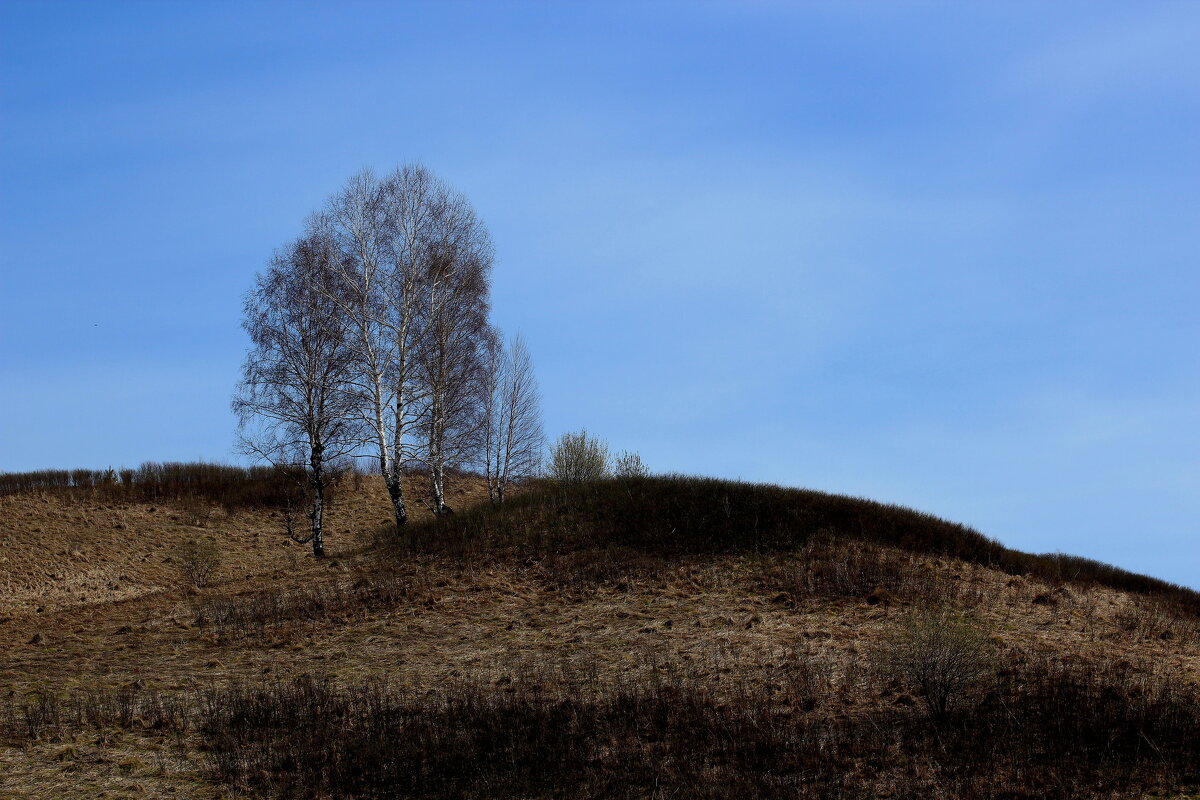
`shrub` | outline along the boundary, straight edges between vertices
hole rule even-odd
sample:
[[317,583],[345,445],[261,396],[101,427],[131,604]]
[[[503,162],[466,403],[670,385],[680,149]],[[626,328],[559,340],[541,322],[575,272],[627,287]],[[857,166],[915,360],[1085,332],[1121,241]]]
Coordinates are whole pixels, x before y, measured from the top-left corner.
[[240,640],[249,636],[267,634],[270,630],[293,623],[310,626],[334,616],[345,619],[366,613],[373,609],[393,607],[406,599],[413,603],[430,600],[431,596],[427,579],[380,570],[361,574],[352,584],[338,581],[309,584],[285,591],[271,590],[254,592],[236,596],[215,596],[204,599],[194,606],[195,624],[203,631],[214,631],[222,641]]
[[[1033,655],[1008,663],[982,702],[934,724],[902,702],[859,708],[854,714],[828,713],[832,664],[802,650],[785,658],[774,686],[672,671],[641,683],[629,675],[599,682],[586,664],[558,675],[547,664],[510,683],[443,681],[435,688],[336,683],[321,676],[234,684],[184,692],[156,693],[133,684],[114,688],[0,694],[0,734],[10,740],[84,741],[81,732],[118,728],[173,735],[180,753],[195,743],[210,777],[262,797],[328,797],[332,800],[392,797],[519,798],[662,798],[830,800],[869,797],[1010,800],[1051,797],[1066,800],[1177,795],[1172,789],[1196,785],[1200,751],[1200,695],[1174,672],[1123,660],[1060,661]],[[68,744],[59,758],[78,757]]]
[[577,484],[602,479],[609,474],[609,457],[607,444],[594,437],[590,437],[585,429],[577,433],[563,433],[552,449],[550,462],[549,477],[562,484]]
[[221,564],[221,554],[218,546],[212,538],[191,539],[178,546],[173,555],[176,566],[182,579],[193,587],[201,588],[208,585]]
[[941,611],[911,615],[885,650],[885,666],[892,675],[910,686],[924,703],[929,715],[940,720],[965,701],[996,670],[994,648],[986,633],[966,619]]
[[649,471],[637,452],[623,451],[614,458],[613,467],[614,476],[618,478],[641,478],[648,477]]
[[251,792],[280,797],[633,798],[656,797],[814,799],[878,797],[996,800],[1146,796],[1145,790],[1193,783],[1200,758],[1200,700],[1192,689],[1112,663],[1066,664],[1036,660],[1009,668],[971,714],[955,713],[935,726],[903,705],[863,710],[853,715],[823,713],[819,708],[829,683],[828,666],[801,653],[788,660],[793,671],[772,688],[734,681],[719,692],[714,685],[677,676],[642,682],[560,684],[544,670],[500,689],[490,684],[450,682],[428,691],[373,684],[338,685],[323,677],[215,688],[204,693],[198,726],[210,777]]

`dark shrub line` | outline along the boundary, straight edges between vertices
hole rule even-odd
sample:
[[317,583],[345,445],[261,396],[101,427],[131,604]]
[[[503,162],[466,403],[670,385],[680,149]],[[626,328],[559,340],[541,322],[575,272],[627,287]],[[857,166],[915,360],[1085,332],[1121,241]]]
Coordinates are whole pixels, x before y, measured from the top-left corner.
[[85,728],[104,729],[112,728],[153,730],[173,733],[181,737],[191,731],[199,694],[173,694],[144,689],[137,684],[128,684],[112,689],[96,689],[59,693],[42,690],[34,691],[18,697],[11,694],[0,702],[0,735],[25,740],[49,739],[60,740],[70,737],[71,733]]
[[462,681],[429,690],[394,688],[380,682],[339,685],[330,679],[310,677],[165,694],[132,686],[57,694],[43,691],[0,699],[0,734],[13,740],[68,739],[81,729],[157,730],[183,748],[197,733],[210,777],[238,788],[275,797],[641,798],[649,796],[719,798],[835,798],[948,796],[970,800],[1055,797],[1071,800],[1178,788],[1200,780],[1200,698],[1193,688],[1125,662],[1034,659],[1010,660],[946,714],[930,715],[906,698],[904,682],[880,672],[854,685],[856,713],[839,706],[827,672],[798,653],[769,684],[700,682],[673,672],[639,684],[627,677],[605,685],[535,673],[502,687]]
[[262,466],[247,467],[213,463],[161,463],[147,462],[136,468],[97,470],[84,469],[62,470],[44,470],[21,473],[0,473],[0,495],[37,491],[106,498],[115,502],[162,502],[184,500],[205,500],[230,510],[253,507],[275,507],[285,505],[305,485],[303,469]]
[[1038,662],[1005,671],[985,700],[937,722],[910,708],[885,708],[852,716],[811,713],[777,693],[744,686],[733,699],[721,699],[709,687],[672,681],[600,691],[535,691],[518,686],[507,692],[472,684],[445,687],[434,694],[392,690],[378,683],[339,687],[330,681],[310,678],[258,687],[234,686],[206,694],[199,727],[208,748],[213,777],[233,785],[277,796],[382,797],[816,797],[864,797],[886,787],[893,797],[955,796],[960,798],[1093,797],[1102,792],[1180,785],[1195,778],[1200,756],[1200,703],[1195,696],[1120,666]]
[[391,607],[405,601],[415,601],[429,596],[428,581],[383,570],[361,575],[354,582],[336,581],[311,584],[300,588],[283,591],[264,591],[232,596],[219,595],[201,598],[194,604],[194,622],[202,632],[213,632],[222,640],[238,640],[253,636],[261,636],[290,622],[312,627],[334,616],[346,618],[363,614],[374,608]]

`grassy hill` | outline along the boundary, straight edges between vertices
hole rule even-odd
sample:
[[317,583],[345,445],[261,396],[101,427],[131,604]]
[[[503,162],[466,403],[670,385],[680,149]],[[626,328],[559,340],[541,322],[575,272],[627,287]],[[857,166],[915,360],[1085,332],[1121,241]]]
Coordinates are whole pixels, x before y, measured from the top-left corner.
[[[800,490],[680,477],[611,481],[567,489],[536,485],[493,509],[477,480],[462,476],[453,487],[454,516],[434,521],[426,513],[400,535],[390,526],[386,496],[379,480],[360,475],[340,485],[330,520],[329,558],[319,562],[285,539],[277,512],[237,480],[239,501],[222,502],[230,486],[126,492],[97,479],[81,486],[14,485],[0,507],[0,798],[296,796],[527,797],[1185,797],[1200,781],[1200,600],[1192,591],[1082,559],[1016,553],[961,525],[899,507]],[[215,540],[225,557],[213,585],[194,590],[178,576],[179,545],[198,536]]]

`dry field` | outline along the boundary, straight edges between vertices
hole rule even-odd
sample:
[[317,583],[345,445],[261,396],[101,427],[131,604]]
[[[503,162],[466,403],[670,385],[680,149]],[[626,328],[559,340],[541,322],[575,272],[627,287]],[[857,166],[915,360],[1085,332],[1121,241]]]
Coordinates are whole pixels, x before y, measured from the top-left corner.
[[[499,693],[550,693],[677,681],[706,687],[714,698],[748,690],[786,697],[798,663],[806,665],[824,716],[850,720],[863,709],[911,708],[913,695],[888,688],[876,678],[879,644],[895,632],[916,602],[888,591],[845,597],[804,595],[788,583],[807,568],[799,555],[688,555],[597,581],[550,560],[502,558],[469,560],[428,553],[382,558],[375,550],[377,536],[388,527],[388,505],[376,478],[356,492],[343,492],[331,518],[327,560],[318,562],[282,534],[279,520],[266,511],[222,512],[204,509],[106,503],[53,494],[0,497],[0,719],[20,720],[17,706],[39,691],[61,696],[102,689],[186,699],[235,682],[251,685],[321,674],[351,685],[373,679],[414,695],[461,685],[490,687]],[[1135,595],[1000,573],[959,560],[911,557],[911,568],[931,577],[951,606],[970,612],[1009,662],[1047,657],[1124,663],[1200,694],[1200,637],[1194,620],[1170,616]],[[130,724],[75,727],[30,739],[13,732],[0,743],[0,798],[247,797],[214,780],[196,734],[155,730],[148,720]],[[214,538],[225,555],[215,584],[198,591],[184,586],[172,561],[174,547],[197,536]],[[463,508],[487,499],[477,482],[455,487],[451,505]]]

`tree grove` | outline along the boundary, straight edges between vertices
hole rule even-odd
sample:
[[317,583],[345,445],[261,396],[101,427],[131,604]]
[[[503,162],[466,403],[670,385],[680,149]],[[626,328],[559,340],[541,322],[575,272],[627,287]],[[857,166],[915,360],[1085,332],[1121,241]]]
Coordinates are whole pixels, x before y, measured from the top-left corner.
[[438,515],[447,512],[445,482],[449,468],[481,465],[492,479],[497,456],[504,460],[499,482],[488,481],[494,491],[537,468],[542,440],[536,388],[527,348],[519,341],[505,354],[489,318],[493,249],[488,231],[467,199],[420,165],[405,165],[381,177],[366,169],[353,177],[306,221],[301,239],[278,254],[246,299],[244,323],[252,343],[234,401],[247,450],[273,462],[304,466],[312,489],[309,508],[314,553],[321,555],[321,506],[328,463],[345,455],[371,458],[384,478],[398,527],[408,523],[410,499],[405,497],[401,475],[419,465],[428,477],[432,509]]

